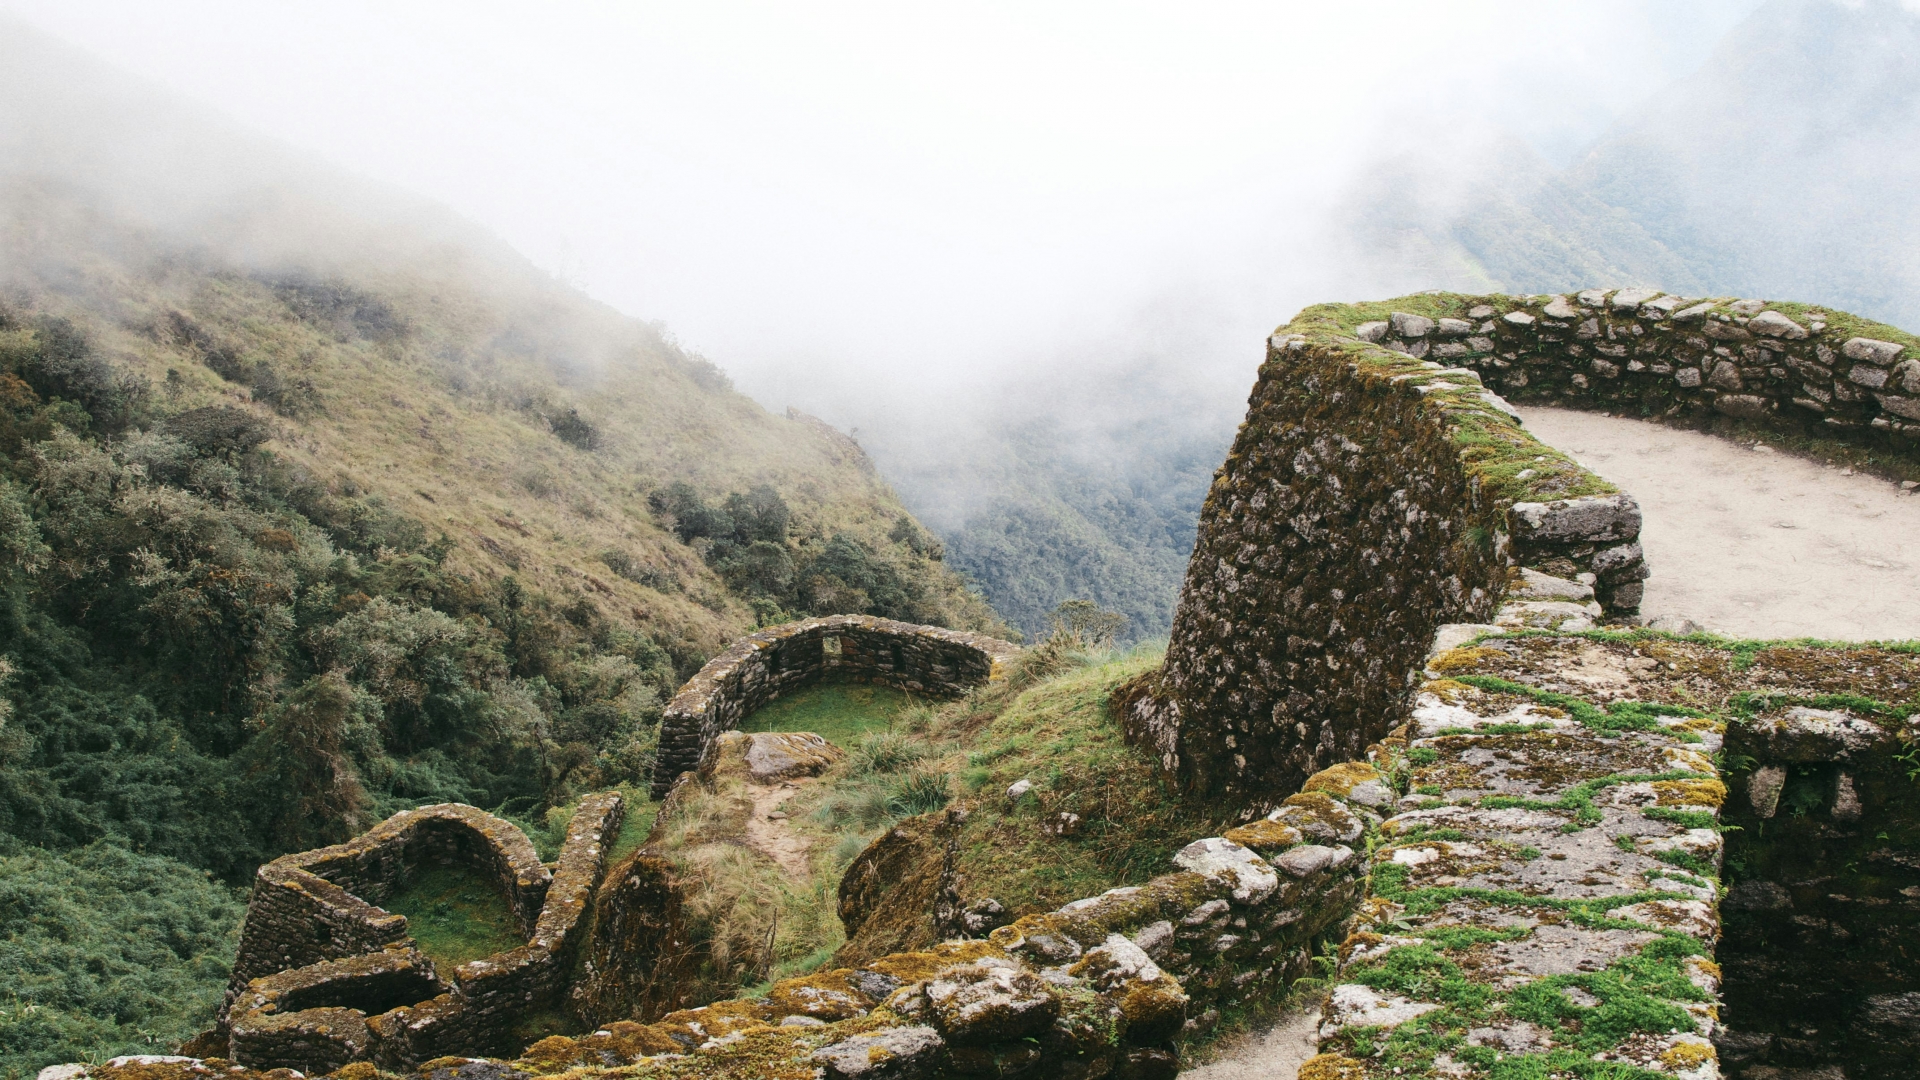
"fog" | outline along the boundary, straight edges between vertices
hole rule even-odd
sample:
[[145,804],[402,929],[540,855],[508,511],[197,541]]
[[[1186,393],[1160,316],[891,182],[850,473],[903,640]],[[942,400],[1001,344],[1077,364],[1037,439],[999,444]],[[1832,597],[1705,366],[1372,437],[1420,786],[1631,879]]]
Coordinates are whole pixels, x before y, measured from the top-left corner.
[[776,406],[822,376],[916,387],[1039,363],[1170,314],[1238,342],[1239,367],[1265,327],[1326,290],[1327,274],[1301,257],[1307,228],[1360,164],[1394,148],[1460,145],[1489,130],[1511,130],[1554,158],[1570,154],[1665,81],[1694,66],[1753,2],[1696,3],[1678,17],[1664,4],[1415,3],[1154,5],[392,4],[9,2],[4,10],[297,149],[436,200],[498,234],[540,266],[625,311],[664,322]]
[[[1441,287],[1525,291],[1601,283],[1789,295],[1900,319],[1920,295],[1911,191],[1920,178],[1920,21],[1897,0],[1708,0],[1690,3],[1055,4],[1051,5],[334,3],[326,5],[0,0],[0,11],[86,51],[190,108],[129,108],[125,94],[68,118],[88,152],[0,166],[80,175],[191,231],[263,167],[251,160],[169,161],[160,150],[179,125],[243,131],[283,178],[324,174],[339,200],[380,208],[354,235],[378,249],[419,224],[433,237],[521,254],[532,272],[664,327],[771,409],[793,405],[855,431],[914,509],[952,540],[981,514],[1053,504],[1076,545],[1191,511],[1237,419],[1267,332],[1304,304]],[[289,229],[286,214],[243,235],[248,250],[285,253],[341,240],[335,219]],[[1169,604],[1180,540],[1123,541],[1111,558],[1158,552],[1151,606]],[[38,109],[32,71],[0,72],[0,108],[25,115]]]

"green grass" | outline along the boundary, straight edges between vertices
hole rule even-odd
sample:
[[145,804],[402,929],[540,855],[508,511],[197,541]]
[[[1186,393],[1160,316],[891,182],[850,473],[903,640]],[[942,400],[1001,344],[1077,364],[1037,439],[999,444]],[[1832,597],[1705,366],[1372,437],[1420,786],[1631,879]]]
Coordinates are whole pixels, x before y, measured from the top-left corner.
[[442,866],[421,871],[385,905],[387,910],[407,916],[410,930],[420,949],[443,970],[515,948],[526,942],[506,901],[494,884],[470,867]]
[[741,730],[751,732],[814,732],[842,749],[851,750],[866,733],[890,730],[918,701],[912,694],[889,687],[846,683],[828,683],[808,687],[782,697],[748,716],[741,725]]

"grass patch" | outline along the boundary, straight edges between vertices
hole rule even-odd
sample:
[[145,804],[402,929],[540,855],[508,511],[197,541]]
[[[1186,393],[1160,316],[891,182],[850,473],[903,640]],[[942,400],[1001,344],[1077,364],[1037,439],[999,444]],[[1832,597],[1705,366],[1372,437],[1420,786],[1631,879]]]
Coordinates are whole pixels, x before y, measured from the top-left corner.
[[423,869],[384,905],[387,910],[407,917],[410,931],[422,951],[443,970],[514,948],[526,943],[509,906],[494,883],[472,868],[456,865]]
[[783,697],[754,712],[742,722],[740,730],[751,732],[814,732],[842,749],[852,750],[869,732],[890,732],[908,710],[920,703],[912,694],[891,687],[849,683],[826,683],[807,687]]

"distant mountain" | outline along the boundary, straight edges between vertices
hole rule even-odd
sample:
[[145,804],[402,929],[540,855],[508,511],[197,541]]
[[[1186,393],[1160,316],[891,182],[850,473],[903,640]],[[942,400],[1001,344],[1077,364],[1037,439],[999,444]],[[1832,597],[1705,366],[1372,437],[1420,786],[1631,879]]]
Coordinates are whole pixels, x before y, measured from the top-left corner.
[[[1700,71],[1651,96],[1569,168],[1554,171],[1517,140],[1444,165],[1410,159],[1376,170],[1349,206],[1350,231],[1385,288],[1490,286],[1524,294],[1601,284],[1644,284],[1684,293],[1787,297],[1839,306],[1904,326],[1920,321],[1920,82],[1920,15],[1894,0],[1870,0],[1855,6],[1823,0],[1773,0],[1731,32]],[[1574,108],[1578,103],[1551,102],[1541,108]]]
[[1227,448],[1240,407],[1239,395],[1219,395],[1183,382],[1181,372],[1162,357],[1150,356],[1117,368],[1029,374],[1020,384],[999,386],[990,407],[961,405],[961,416],[937,437],[880,419],[862,427],[863,437],[905,500],[944,541],[949,565],[968,576],[1003,616],[1031,637],[1047,633],[1049,613],[1066,599],[1088,599],[1126,616],[1125,641],[1165,636],[1192,546],[1200,504]]

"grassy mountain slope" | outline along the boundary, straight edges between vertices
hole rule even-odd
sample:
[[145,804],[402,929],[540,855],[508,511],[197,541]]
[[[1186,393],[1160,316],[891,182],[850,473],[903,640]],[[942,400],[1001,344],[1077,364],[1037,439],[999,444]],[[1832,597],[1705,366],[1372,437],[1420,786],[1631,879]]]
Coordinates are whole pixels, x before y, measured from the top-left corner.
[[[14,876],[0,906],[0,1077],[48,1064],[165,1047],[204,1025],[224,977],[239,886],[260,860],[343,837],[400,808],[451,799],[500,810],[535,827],[583,791],[615,785],[644,790],[662,701],[713,651],[757,622],[813,613],[865,612],[974,629],[1000,629],[851,440],[807,416],[771,416],[662,332],[568,290],[455,216],[246,135],[16,25],[0,22],[0,857]],[[182,924],[164,950],[127,928],[144,917]],[[61,904],[63,881],[110,891]]]
[[1732,31],[1701,70],[1652,96],[1566,170],[1553,170],[1520,143],[1504,145],[1442,182],[1420,177],[1418,169],[1383,174],[1352,207],[1353,231],[1379,274],[1406,288],[1491,286],[1518,293],[1558,292],[1600,284],[1644,284],[1692,295],[1790,295],[1854,310],[1899,325],[1920,319],[1920,271],[1910,254],[1920,234],[1920,213],[1909,196],[1920,172],[1920,15],[1891,0],[1844,6],[1819,0],[1773,0]]

